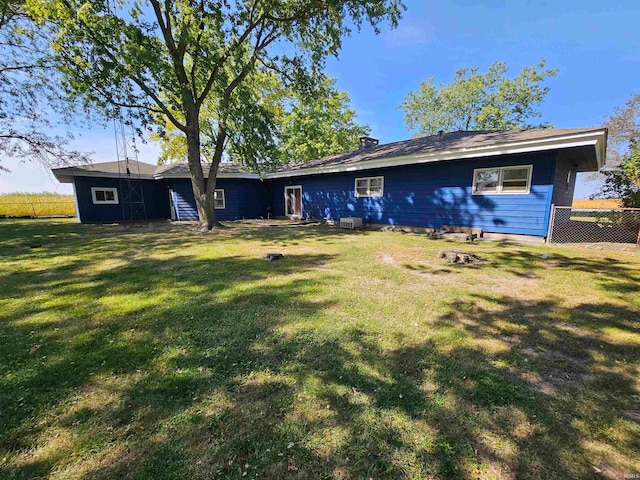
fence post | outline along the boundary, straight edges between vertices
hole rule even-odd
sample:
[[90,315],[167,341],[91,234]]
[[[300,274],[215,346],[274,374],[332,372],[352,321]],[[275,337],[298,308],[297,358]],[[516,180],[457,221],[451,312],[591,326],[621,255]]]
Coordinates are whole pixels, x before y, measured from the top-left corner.
[[551,204],[551,214],[549,222],[546,244],[551,244],[552,237],[553,231],[553,226],[555,221],[555,217],[556,209],[554,204]]
[[31,202],[30,202],[32,209],[33,214],[33,218],[36,218],[36,213],[34,204]]

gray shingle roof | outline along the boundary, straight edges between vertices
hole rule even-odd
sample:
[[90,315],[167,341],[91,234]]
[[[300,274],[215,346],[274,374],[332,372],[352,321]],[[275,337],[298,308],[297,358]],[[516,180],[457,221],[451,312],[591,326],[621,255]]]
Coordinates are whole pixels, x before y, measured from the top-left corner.
[[[189,174],[189,168],[187,163],[181,163],[177,164],[163,165],[156,168],[155,174],[160,175],[165,175],[167,176]],[[221,162],[218,167],[218,173],[235,174],[242,174],[251,173],[247,168],[241,165],[225,162]],[[210,165],[207,163],[202,163],[204,176],[208,175]]]
[[[602,131],[602,128],[580,129],[548,129],[537,129],[490,131],[461,131],[423,137],[374,146],[333,155],[306,162],[292,162],[273,171],[271,173],[299,172],[304,175],[305,170],[337,166],[347,166],[363,162],[415,155],[443,152],[455,152],[527,141],[549,139],[575,134]],[[53,169],[53,173],[62,181],[62,177],[70,177],[76,174],[118,174],[125,169],[122,162],[106,162],[100,163]],[[140,175],[161,175],[165,177],[189,175],[189,170],[187,163],[174,164],[157,166],[138,161]],[[219,165],[218,172],[224,174],[251,174],[250,170],[242,165],[224,162]],[[204,174],[208,176],[209,164],[203,163]],[[131,173],[137,173],[134,168]]]
[[[307,169],[355,164],[361,162],[413,155],[487,147],[510,143],[532,140],[548,139],[568,135],[602,130],[601,128],[591,129],[563,129],[542,128],[536,129],[489,131],[461,131],[423,137],[400,141],[337,154],[306,162],[292,162],[278,168],[270,173],[291,172],[298,171],[302,173]],[[158,167],[155,173],[167,176],[178,174],[189,174],[188,165],[184,163]],[[251,173],[245,166],[227,163],[221,163],[219,167],[219,173]],[[203,164],[205,176],[208,174],[208,164]]]
[[579,133],[584,133],[603,129],[548,129],[505,130],[501,131],[459,131],[395,142],[342,153],[307,162],[291,163],[277,171],[291,171],[312,168],[345,165],[366,161],[420,154],[469,149],[530,140],[538,140]]
[[[100,163],[79,165],[52,169],[55,172],[68,174],[90,172],[110,174],[118,174],[126,171],[127,165],[127,161],[121,160],[123,161],[102,162]],[[153,175],[157,167],[154,165],[138,161],[129,160],[128,163],[129,168],[132,174],[138,174],[138,168],[141,175]]]

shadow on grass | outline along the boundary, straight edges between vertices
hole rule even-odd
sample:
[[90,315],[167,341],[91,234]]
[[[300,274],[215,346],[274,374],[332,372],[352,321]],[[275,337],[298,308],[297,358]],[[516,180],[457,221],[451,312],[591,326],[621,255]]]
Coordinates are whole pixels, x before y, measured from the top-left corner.
[[[77,237],[72,227],[48,251],[23,253],[31,259],[80,250],[112,255],[107,266],[85,265],[79,258],[38,272],[20,269],[3,275],[0,290],[0,359],[0,458],[7,458],[0,471],[7,478],[45,477],[62,468],[76,468],[83,478],[400,478],[476,478],[480,476],[514,478],[600,478],[593,470],[594,451],[614,452],[626,459],[638,457],[638,429],[624,414],[638,410],[635,382],[640,351],[627,335],[638,335],[637,310],[619,303],[587,303],[568,310],[553,296],[532,303],[505,296],[474,295],[452,301],[424,336],[396,330],[392,345],[374,332],[345,323],[319,329],[317,319],[331,320],[333,305],[321,295],[324,288],[340,280],[320,268],[333,258],[323,254],[291,256],[275,264],[236,255],[207,259],[189,254],[189,247],[203,241],[199,238],[127,233],[104,239],[102,229]],[[603,289],[616,282],[624,286],[638,278],[630,268],[614,271],[605,260],[551,258],[569,263],[569,268],[596,270]],[[493,252],[492,263],[522,274],[541,264],[537,256],[505,254]],[[145,247],[169,258],[137,257],[134,250]],[[469,341],[442,341],[445,336]],[[616,468],[631,463],[617,459]]]

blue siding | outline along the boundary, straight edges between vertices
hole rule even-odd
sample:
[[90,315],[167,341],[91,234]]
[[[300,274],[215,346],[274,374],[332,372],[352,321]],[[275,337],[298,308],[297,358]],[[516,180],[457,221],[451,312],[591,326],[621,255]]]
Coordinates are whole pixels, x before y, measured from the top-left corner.
[[[216,188],[225,190],[225,209],[216,209],[216,216],[218,220],[228,221],[244,218],[256,218],[266,215],[266,191],[263,184],[260,180],[244,179],[228,179],[222,178],[217,180]],[[198,215],[190,179],[173,179],[172,184],[176,198],[177,212],[179,220],[198,220]]]
[[[393,167],[345,173],[302,176],[264,181],[245,179],[218,179],[217,187],[225,190],[226,209],[216,209],[217,219],[230,220],[266,216],[267,208],[272,208],[275,216],[284,216],[284,187],[288,185],[301,185],[303,189],[303,214],[309,214],[315,218],[339,219],[346,216],[358,216],[373,224],[395,224],[436,228],[446,224],[481,228],[487,232],[520,234],[546,236],[556,165],[556,153],[550,152],[541,154],[472,159]],[[478,168],[533,164],[531,193],[527,195],[472,195],[473,169]],[[148,218],[169,218],[169,187],[174,191],[177,212],[180,220],[198,220],[190,178],[159,181],[143,181]],[[91,186],[120,187],[119,179],[76,177],[75,181],[81,220],[85,222],[117,221],[122,219],[122,205],[92,205]],[[379,198],[356,198],[354,190],[355,178],[384,175],[384,196]]]
[[[123,190],[127,188],[127,182],[121,183],[119,178],[74,177],[75,187],[80,218],[82,222],[105,222],[122,221],[124,217],[122,201],[124,197]],[[142,189],[144,197],[147,219],[166,219],[170,217],[168,185],[167,181],[141,180]],[[101,187],[118,188],[119,204],[93,204],[91,192],[91,187]],[[126,217],[131,218],[127,213]]]
[[[308,213],[317,218],[339,219],[348,216],[358,216],[373,224],[394,224],[437,228],[443,225],[469,226],[480,228],[488,232],[523,234],[541,236],[546,236],[552,187],[552,180],[555,164],[555,153],[535,155],[518,155],[496,158],[487,158],[385,168],[347,173],[304,176],[268,181],[269,200],[276,216],[284,216],[284,186],[289,185],[303,185],[303,215]],[[472,195],[473,168],[533,164],[531,193],[527,195]],[[379,198],[356,198],[354,192],[355,178],[384,175],[384,196]]]

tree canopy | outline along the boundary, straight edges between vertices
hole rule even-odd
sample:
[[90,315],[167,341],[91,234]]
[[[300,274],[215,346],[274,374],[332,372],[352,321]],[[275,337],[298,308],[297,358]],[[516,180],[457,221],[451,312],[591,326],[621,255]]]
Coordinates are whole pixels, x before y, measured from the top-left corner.
[[48,51],[49,31],[35,27],[25,9],[24,2],[16,0],[0,0],[0,151],[2,155],[28,161],[37,161],[46,165],[63,164],[85,160],[84,154],[64,149],[71,137],[67,134],[53,135],[49,134],[57,125],[52,114],[64,117],[63,121],[67,123],[73,110],[69,108],[69,103],[60,101],[59,77],[53,67]]
[[592,197],[620,199],[624,207],[640,208],[640,95],[636,94],[629,99],[623,107],[616,107],[613,113],[606,118],[604,125],[609,130],[608,135],[607,161],[608,169],[603,171],[604,179],[599,191]]
[[[237,148],[232,139],[227,146],[227,159],[236,163],[244,164],[254,171],[258,171],[293,161],[306,161],[357,148],[359,144],[359,137],[370,133],[369,127],[356,122],[356,112],[351,108],[348,94],[335,88],[335,79],[326,77],[319,84],[314,95],[305,95],[298,91],[288,89],[277,81],[277,77],[267,71],[260,75],[256,75],[252,88],[259,90],[254,94],[269,114],[262,121],[269,126],[269,135],[261,143],[268,160],[262,163],[256,163],[255,159],[248,159],[237,153]],[[162,148],[159,163],[183,162],[187,155],[187,146],[185,137],[170,122],[166,122],[160,134],[152,134],[152,138],[160,142]],[[208,159],[212,157],[215,142],[212,136],[217,119],[215,109],[205,102],[201,116],[202,157]],[[240,137],[241,142],[247,141],[246,137]]]
[[441,130],[447,132],[462,130],[500,130],[518,128],[525,128],[544,125],[530,123],[532,119],[542,117],[539,108],[550,88],[542,85],[547,78],[555,76],[559,70],[545,68],[546,63],[544,59],[536,65],[524,67],[516,77],[509,78],[506,64],[498,62],[492,64],[486,73],[481,73],[479,68],[463,69],[457,70],[451,83],[445,84],[436,84],[434,77],[422,82],[417,90],[409,93],[399,107],[405,114],[405,122],[408,130],[415,130],[414,136],[432,135]]
[[350,106],[350,100],[348,94],[335,88],[335,79],[326,78],[321,84],[317,95],[308,96],[295,92],[289,102],[289,106],[284,106],[278,119],[280,130],[279,157],[282,162],[295,161],[307,161],[342,152],[355,149],[359,146],[359,136],[370,135],[370,126],[359,124],[356,120],[356,113]]
[[[327,56],[338,55],[343,37],[367,24],[377,31],[381,23],[397,24],[404,7],[400,0],[239,0],[220,2],[203,2],[191,0],[130,0],[107,2],[100,0],[26,0],[31,14],[55,33],[53,45],[57,64],[65,79],[65,87],[70,96],[82,100],[87,108],[96,108],[106,116],[119,116],[124,108],[133,119],[148,125],[163,117],[186,136],[187,155],[195,198],[202,228],[210,230],[216,223],[213,199],[218,165],[229,143],[233,142],[235,153],[250,161],[266,160],[264,145],[269,146],[272,133],[269,120],[271,114],[251,85],[264,70],[272,72],[283,83],[311,96],[322,81],[321,73]],[[215,115],[210,136],[213,148],[208,179],[204,177],[201,162],[201,112],[206,102]]]

